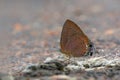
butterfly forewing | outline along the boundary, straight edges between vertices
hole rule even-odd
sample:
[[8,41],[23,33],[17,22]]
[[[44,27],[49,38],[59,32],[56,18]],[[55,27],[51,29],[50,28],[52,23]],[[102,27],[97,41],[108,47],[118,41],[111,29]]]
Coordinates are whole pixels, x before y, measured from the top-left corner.
[[78,26],[73,22],[69,20],[67,20],[64,25],[63,28],[61,35],[61,39],[60,43],[61,47],[61,51],[65,54],[69,56],[77,57],[81,56],[85,54],[86,51],[87,53],[88,48],[87,47],[89,43],[90,40],[88,38]]

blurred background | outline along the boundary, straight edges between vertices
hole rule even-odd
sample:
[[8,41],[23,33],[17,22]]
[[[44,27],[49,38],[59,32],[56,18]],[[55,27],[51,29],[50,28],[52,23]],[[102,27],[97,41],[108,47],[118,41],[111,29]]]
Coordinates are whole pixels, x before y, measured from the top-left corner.
[[60,49],[59,46],[60,35],[61,33],[62,27],[66,19],[70,19],[79,25],[81,28],[88,36],[97,46],[100,49],[109,49],[109,51],[114,51],[112,50],[120,46],[120,38],[119,40],[120,34],[120,0],[0,0],[0,72],[10,72],[19,70],[24,66],[25,66],[30,63],[36,63],[41,60],[43,60],[48,56],[56,57],[59,54],[55,53]]

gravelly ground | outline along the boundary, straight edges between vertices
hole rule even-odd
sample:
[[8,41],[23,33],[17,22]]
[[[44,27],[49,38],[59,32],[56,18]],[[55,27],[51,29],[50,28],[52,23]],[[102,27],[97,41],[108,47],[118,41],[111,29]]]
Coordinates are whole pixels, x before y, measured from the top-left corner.
[[9,1],[7,0],[1,0],[0,3],[0,11],[1,9],[0,16],[0,67],[0,72],[8,73],[9,72],[11,73],[19,71],[20,69],[29,64],[36,63],[39,61],[42,61],[46,59],[46,57],[55,57],[59,55],[57,52],[59,51],[59,41],[60,35],[62,28],[62,26],[66,19],[70,19],[77,23],[88,36],[95,44],[97,48],[98,49],[104,52],[98,56],[111,55],[106,58],[111,58],[117,55],[117,59],[118,58],[120,57],[120,38],[119,40],[120,34],[119,35],[120,29],[120,1],[118,0],[91,0],[87,1],[83,0],[82,1],[78,0],[68,0],[70,1],[64,0],[34,0],[35,1],[29,0],[22,0],[18,1],[14,0]]

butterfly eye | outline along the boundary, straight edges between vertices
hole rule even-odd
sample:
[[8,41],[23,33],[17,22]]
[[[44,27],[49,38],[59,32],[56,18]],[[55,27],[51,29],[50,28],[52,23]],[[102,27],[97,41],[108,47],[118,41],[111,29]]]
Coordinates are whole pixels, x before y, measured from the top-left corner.
[[93,47],[93,44],[90,44],[89,46],[90,48]]

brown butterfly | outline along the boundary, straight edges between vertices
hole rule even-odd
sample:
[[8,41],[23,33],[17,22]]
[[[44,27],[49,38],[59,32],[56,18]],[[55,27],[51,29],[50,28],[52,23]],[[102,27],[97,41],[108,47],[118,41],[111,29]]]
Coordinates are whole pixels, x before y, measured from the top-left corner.
[[91,56],[92,55],[94,51],[93,44],[90,40],[84,33],[80,28],[81,27],[77,27],[79,26],[70,20],[66,20],[66,22],[65,22],[62,30],[60,44],[61,48],[61,52],[65,54],[70,57],[79,57],[83,56],[87,54],[87,56],[89,52]]

